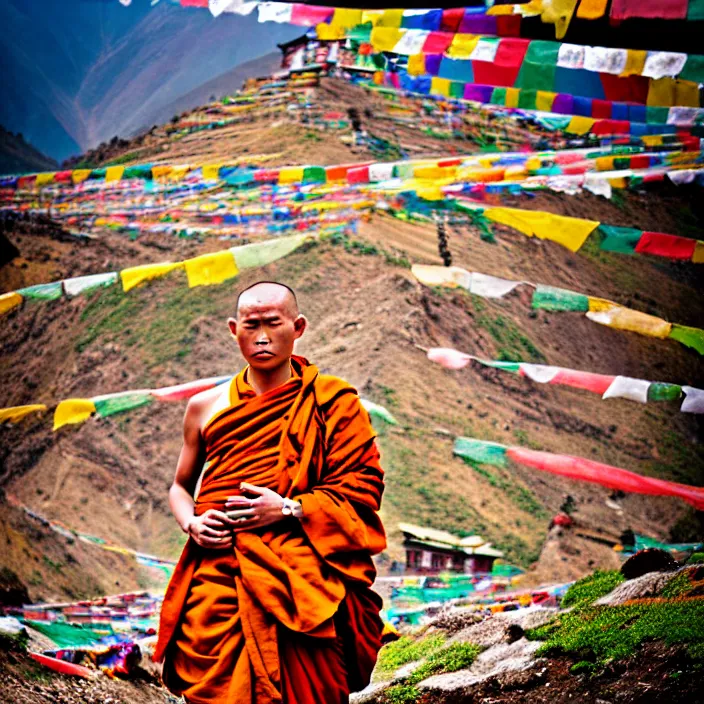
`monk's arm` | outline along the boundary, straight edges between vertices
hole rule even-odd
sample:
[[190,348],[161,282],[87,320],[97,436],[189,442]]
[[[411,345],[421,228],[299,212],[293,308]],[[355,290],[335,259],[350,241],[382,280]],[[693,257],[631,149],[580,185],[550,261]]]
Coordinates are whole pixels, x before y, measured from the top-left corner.
[[188,405],[184,420],[184,438],[173,483],[169,491],[169,501],[172,512],[181,528],[202,547],[227,548],[232,546],[232,529],[236,524],[222,512],[211,509],[196,517],[194,497],[195,490],[204,462],[204,447],[200,429],[201,408],[193,398]]
[[202,469],[203,461],[202,441],[199,424],[199,410],[196,404],[189,402],[184,419],[184,434],[182,446],[173,483],[169,491],[169,503],[173,514],[184,532],[188,532],[188,527],[194,516],[194,495],[198,477]]
[[355,393],[343,393],[324,409],[326,429],[325,468],[319,482],[308,491],[293,498],[301,503],[303,513],[301,524],[307,536],[319,554],[330,564],[345,573],[358,557],[365,565],[369,556],[381,552],[385,546],[385,533],[378,514],[384,486],[382,469],[379,463],[379,455],[369,417]]

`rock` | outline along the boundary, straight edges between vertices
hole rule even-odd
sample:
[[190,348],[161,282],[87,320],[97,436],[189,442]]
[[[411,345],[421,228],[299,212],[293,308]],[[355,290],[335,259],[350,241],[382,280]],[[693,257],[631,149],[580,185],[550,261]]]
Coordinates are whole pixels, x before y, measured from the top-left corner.
[[13,571],[3,567],[0,570],[0,607],[17,606],[21,606],[25,604],[31,603],[27,588]]
[[668,581],[676,574],[688,568],[682,568],[674,572],[651,572],[627,581],[619,585],[610,593],[595,602],[596,605],[619,605],[633,599],[644,598],[649,598],[658,596]]
[[648,573],[662,571],[671,571],[677,568],[678,564],[668,552],[657,548],[649,548],[639,551],[625,561],[621,568],[622,575],[628,580],[643,576]]

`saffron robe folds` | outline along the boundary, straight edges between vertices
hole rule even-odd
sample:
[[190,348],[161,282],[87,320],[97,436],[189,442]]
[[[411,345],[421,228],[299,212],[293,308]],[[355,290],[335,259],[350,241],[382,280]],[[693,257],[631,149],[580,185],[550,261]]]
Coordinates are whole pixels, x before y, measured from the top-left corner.
[[372,556],[385,548],[385,534],[378,515],[383,487],[383,476],[369,418],[353,388],[338,378],[322,375],[302,357],[292,357],[293,378],[278,388],[257,397],[242,372],[231,382],[231,406],[213,417],[203,431],[207,461],[196,505],[197,515],[211,508],[222,510],[226,497],[239,494],[240,481],[268,487],[302,503],[303,519],[289,518],[271,526],[236,533],[233,550],[207,550],[189,539],[169,584],[162,609],[155,661],[164,660],[164,682],[176,693],[185,695],[189,702],[327,704],[347,701],[347,694],[368,684],[381,642],[380,598],[370,588],[376,576]]

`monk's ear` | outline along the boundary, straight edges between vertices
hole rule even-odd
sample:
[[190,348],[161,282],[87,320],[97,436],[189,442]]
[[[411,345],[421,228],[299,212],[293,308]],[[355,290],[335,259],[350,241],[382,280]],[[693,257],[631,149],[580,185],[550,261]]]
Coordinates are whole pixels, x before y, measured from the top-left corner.
[[233,337],[236,337],[237,323],[236,319],[234,318],[229,318],[227,322],[228,326]]
[[307,326],[308,322],[303,314],[299,314],[294,321],[294,339],[300,338],[303,334]]

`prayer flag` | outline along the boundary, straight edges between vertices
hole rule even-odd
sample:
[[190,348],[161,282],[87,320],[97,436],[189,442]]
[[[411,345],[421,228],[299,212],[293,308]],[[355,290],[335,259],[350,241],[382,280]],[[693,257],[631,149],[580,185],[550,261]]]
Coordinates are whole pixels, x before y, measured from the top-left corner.
[[161,277],[177,269],[181,269],[185,265],[181,262],[175,263],[162,263],[142,265],[122,270],[120,274],[124,291],[126,292],[146,281]]
[[190,288],[198,286],[219,284],[238,275],[238,270],[233,253],[229,250],[207,254],[186,260],[183,264],[187,273],[188,284]]
[[68,399],[60,402],[55,410],[53,430],[56,430],[61,427],[68,424],[78,424],[83,422],[96,412],[96,407],[92,400],[88,399]]

